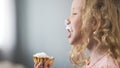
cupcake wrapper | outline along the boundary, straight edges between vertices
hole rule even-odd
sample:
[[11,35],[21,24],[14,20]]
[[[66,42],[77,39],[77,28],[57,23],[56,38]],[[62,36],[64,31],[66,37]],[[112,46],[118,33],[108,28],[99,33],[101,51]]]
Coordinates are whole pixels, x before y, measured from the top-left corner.
[[34,63],[41,63],[39,62],[45,63],[47,60],[49,64],[53,64],[54,60],[54,58],[49,58],[37,57],[33,57]]

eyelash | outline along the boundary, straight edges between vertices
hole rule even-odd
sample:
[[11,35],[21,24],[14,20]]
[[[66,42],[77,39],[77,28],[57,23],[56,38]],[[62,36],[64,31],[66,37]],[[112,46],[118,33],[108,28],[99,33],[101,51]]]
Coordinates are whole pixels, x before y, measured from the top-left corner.
[[77,13],[72,13],[72,15],[77,15]]

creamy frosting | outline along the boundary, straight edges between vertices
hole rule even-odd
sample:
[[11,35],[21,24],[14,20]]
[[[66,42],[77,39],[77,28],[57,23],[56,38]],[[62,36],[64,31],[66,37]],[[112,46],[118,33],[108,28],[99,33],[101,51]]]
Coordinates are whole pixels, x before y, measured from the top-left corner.
[[42,53],[37,53],[34,55],[32,56],[37,57],[49,58],[54,58],[49,56],[44,52],[40,52]]

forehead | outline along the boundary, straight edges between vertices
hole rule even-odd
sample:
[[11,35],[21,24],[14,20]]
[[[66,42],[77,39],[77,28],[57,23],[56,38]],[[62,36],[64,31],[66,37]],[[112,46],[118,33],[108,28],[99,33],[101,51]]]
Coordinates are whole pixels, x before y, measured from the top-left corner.
[[79,10],[81,9],[82,5],[82,0],[73,0],[72,5],[71,11],[72,9],[72,11]]

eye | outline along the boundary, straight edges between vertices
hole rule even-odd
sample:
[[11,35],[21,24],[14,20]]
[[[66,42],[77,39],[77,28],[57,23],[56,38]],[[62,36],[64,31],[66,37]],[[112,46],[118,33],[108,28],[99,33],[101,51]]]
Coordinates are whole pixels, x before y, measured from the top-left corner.
[[72,13],[72,15],[77,15],[77,13]]

